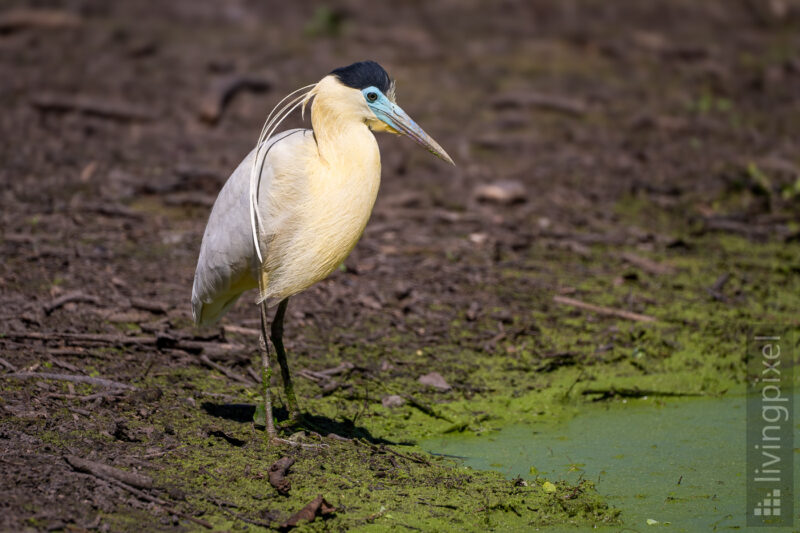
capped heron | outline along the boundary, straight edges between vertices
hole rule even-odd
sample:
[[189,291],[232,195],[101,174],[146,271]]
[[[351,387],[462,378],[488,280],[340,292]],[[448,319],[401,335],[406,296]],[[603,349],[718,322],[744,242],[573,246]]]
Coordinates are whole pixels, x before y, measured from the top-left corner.
[[[200,326],[218,321],[246,290],[257,288],[261,319],[262,382],[267,435],[276,438],[271,406],[269,337],[277,352],[291,422],[301,419],[282,340],[284,319],[289,298],[328,276],[344,261],[363,233],[378,193],[381,169],[378,145],[372,132],[382,131],[408,136],[445,161],[454,164],[448,154],[403,111],[395,102],[395,84],[383,68],[374,61],[364,61],[334,70],[317,83],[298,89],[282,100],[269,115],[255,148],[230,176],[215,201],[203,236],[192,292],[193,319]],[[310,104],[312,129],[294,129],[275,134],[275,130],[291,112],[301,107],[303,115]],[[268,307],[277,301],[278,305],[268,334]]]

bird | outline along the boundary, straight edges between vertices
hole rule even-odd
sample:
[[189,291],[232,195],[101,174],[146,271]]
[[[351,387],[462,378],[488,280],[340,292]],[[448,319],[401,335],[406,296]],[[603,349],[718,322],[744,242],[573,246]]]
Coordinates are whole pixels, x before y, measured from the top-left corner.
[[[261,357],[265,429],[269,439],[278,440],[272,409],[270,385],[271,375],[269,340],[274,347],[280,368],[290,425],[303,420],[294,391],[283,341],[283,327],[289,298],[327,277],[342,264],[362,235],[376,201],[381,177],[380,151],[374,133],[383,132],[407,136],[443,160],[454,165],[453,158],[396,103],[396,83],[379,63],[369,60],[334,69],[317,82],[289,93],[269,114],[254,149],[241,162],[223,186],[214,203],[202,239],[193,284],[191,302],[194,322],[199,326],[216,323],[246,291],[257,288],[261,323],[259,342]],[[309,107],[311,127],[275,132],[284,119],[299,108],[303,117]],[[269,325],[269,308],[277,304],[275,315]]]

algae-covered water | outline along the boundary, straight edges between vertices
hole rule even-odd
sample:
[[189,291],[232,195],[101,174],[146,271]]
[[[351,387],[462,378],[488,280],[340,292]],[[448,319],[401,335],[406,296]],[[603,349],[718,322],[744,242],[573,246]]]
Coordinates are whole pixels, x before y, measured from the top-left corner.
[[[510,477],[534,478],[540,476],[553,480],[576,481],[581,478],[595,481],[598,490],[611,505],[621,509],[624,525],[633,530],[667,527],[672,531],[746,530],[745,499],[745,397],[723,397],[696,399],[653,399],[631,400],[619,404],[587,407],[569,422],[553,427],[536,427],[529,425],[515,425],[488,436],[474,437],[447,437],[428,440],[422,446],[433,453],[461,457],[466,465],[480,469],[495,469]],[[795,480],[800,479],[800,458],[795,457]]]

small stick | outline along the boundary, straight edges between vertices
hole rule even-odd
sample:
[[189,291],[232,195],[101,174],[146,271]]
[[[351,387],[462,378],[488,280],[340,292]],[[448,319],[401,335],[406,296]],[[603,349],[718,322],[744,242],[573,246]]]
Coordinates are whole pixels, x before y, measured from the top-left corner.
[[145,217],[140,213],[128,207],[121,204],[107,203],[81,203],[79,209],[110,217],[114,217],[127,218],[135,220],[140,220]]
[[131,298],[130,302],[133,307],[157,314],[166,314],[169,310],[170,306],[166,303],[139,298]]
[[0,378],[35,379],[48,379],[73,382],[78,383],[84,383],[99,386],[113,388],[119,388],[131,390],[136,390],[136,387],[131,385],[102,378],[98,378],[89,376],[80,376],[65,374],[60,374],[37,372],[17,372],[15,373],[7,374],[0,376]]
[[219,501],[211,496],[207,497],[218,506],[223,512],[227,513],[236,519],[237,519],[249,524],[259,526],[265,528],[271,528],[272,524],[267,522],[263,522],[247,518],[232,511],[228,509]]
[[199,114],[201,119],[210,124],[214,124],[218,122],[222,115],[227,105],[237,93],[243,90],[248,90],[254,92],[261,92],[267,90],[271,85],[270,81],[264,78],[253,76],[247,76],[234,74],[216,81],[209,92],[202,101]]
[[80,347],[75,348],[53,349],[49,349],[48,352],[49,355],[56,356],[62,355],[63,356],[77,356],[81,357],[87,355],[95,355],[89,352],[84,348]]
[[717,278],[717,279],[711,287],[707,289],[708,292],[715,300],[725,302],[726,298],[723,291],[725,286],[730,279],[731,275],[726,272]]
[[71,12],[52,9],[32,9],[20,8],[5,11],[0,14],[0,31],[3,32],[19,30],[27,28],[55,29],[60,28],[73,28],[79,26],[83,22],[81,17]]
[[658,275],[666,275],[675,273],[675,268],[671,265],[654,261],[648,258],[637,255],[631,252],[623,252],[618,256],[622,259],[648,273]]
[[250,328],[234,325],[226,325],[222,327],[226,334],[231,333],[245,335],[257,336],[260,335],[260,331],[254,328]]
[[493,106],[498,109],[520,107],[537,108],[564,113],[568,115],[579,116],[585,115],[588,111],[588,107],[587,103],[581,100],[568,98],[553,94],[538,93],[530,90],[525,91],[509,92],[498,95],[492,101]]
[[564,296],[556,295],[552,299],[557,303],[586,310],[609,316],[614,316],[634,321],[651,323],[658,321],[654,317],[624,310],[595,305],[572,298]]
[[628,398],[641,398],[646,396],[655,397],[685,397],[704,396],[704,393],[688,392],[662,391],[631,388],[619,388],[612,387],[608,388],[588,388],[581,391],[581,395],[601,395],[603,399],[618,396]]
[[341,373],[345,372],[354,368],[353,364],[349,362],[343,362],[335,367],[315,372],[315,374],[326,376],[330,376],[337,375]]
[[379,447],[363,439],[354,438],[353,440],[354,442],[363,446],[366,446],[377,452],[388,452],[401,458],[417,463],[422,464],[426,464],[427,466],[431,466],[430,462],[421,457],[413,457],[403,454],[385,446]]
[[238,373],[234,372],[219,364],[215,363],[209,359],[206,355],[201,355],[199,359],[203,363],[207,366],[213,369],[217,370],[229,378],[242,383],[249,385],[250,381],[246,378]]
[[409,456],[396,451],[390,448],[384,446],[380,449],[390,452],[392,454],[419,464],[424,464],[431,467],[431,463],[422,457]]
[[46,342],[64,341],[68,343],[81,345],[108,344],[124,346],[156,346],[162,349],[171,348],[190,353],[207,353],[223,355],[236,354],[244,349],[243,345],[228,343],[218,343],[201,341],[169,339],[165,337],[147,336],[130,336],[107,334],[73,333],[52,332],[46,333],[26,331],[4,333],[0,340],[9,339],[17,339],[38,340]]
[[136,488],[128,484],[98,472],[89,472],[89,474],[124,489],[142,499],[153,503],[161,507],[168,512],[176,515],[209,529],[214,528],[211,524],[207,522],[173,508],[168,502],[160,498],[152,496],[143,491]]
[[69,371],[78,373],[85,374],[85,372],[76,366],[72,364],[58,359],[50,355],[48,358],[50,362],[59,367]]
[[254,379],[255,382],[260,384],[262,381],[261,376],[259,376],[257,372],[250,366],[247,367],[247,372],[250,377]]
[[154,114],[148,109],[137,107],[121,102],[108,101],[84,96],[49,94],[39,94],[32,97],[31,104],[42,111],[53,111],[60,112],[73,111],[108,119],[126,121],[148,121],[156,118]]
[[417,400],[412,396],[404,393],[401,397],[405,398],[408,403],[412,406],[416,408],[426,414],[432,417],[447,421],[452,423],[453,420],[437,412],[431,407]]
[[119,335],[105,334],[60,333],[56,332],[46,333],[24,331],[20,332],[8,332],[4,334],[7,338],[49,341],[59,340],[70,341],[78,343],[84,342],[129,345],[155,345],[157,341],[156,337],[134,336],[128,337]]
[[64,458],[74,469],[100,477],[109,477],[125,483],[131,486],[142,489],[149,489],[153,488],[153,480],[149,477],[138,473],[126,471],[101,463],[84,459],[73,455],[66,455]]
[[18,369],[12,364],[4,359],[0,357],[0,365],[4,366],[4,367],[13,372],[17,372]]
[[307,369],[302,369],[298,371],[298,374],[305,378],[316,382],[328,380],[331,376],[337,375],[355,368],[353,364],[349,362],[344,362],[337,366],[319,371],[315,371]]
[[89,395],[81,396],[73,394],[54,393],[50,393],[46,396],[49,398],[72,399],[83,401],[91,401],[95,400],[99,398],[103,398],[116,397],[124,393],[120,391],[101,391],[103,392],[94,393]]
[[84,293],[80,291],[73,291],[54,299],[43,306],[44,312],[48,315],[52,313],[55,310],[70,302],[85,302],[92,303],[96,305],[100,304],[100,300],[95,296]]
[[316,383],[318,383],[327,379],[317,376],[315,372],[305,369],[301,369],[296,372],[297,376],[298,375]]

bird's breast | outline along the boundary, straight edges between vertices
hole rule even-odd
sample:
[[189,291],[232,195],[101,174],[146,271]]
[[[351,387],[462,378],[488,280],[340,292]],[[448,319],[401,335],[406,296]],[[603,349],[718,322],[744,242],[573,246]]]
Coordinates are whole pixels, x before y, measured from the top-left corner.
[[331,274],[347,257],[362,235],[371,214],[379,190],[381,167],[377,145],[372,134],[367,131],[371,141],[362,144],[362,149],[350,157],[344,151],[337,152],[340,157],[333,161],[320,158],[310,161],[305,171],[305,185],[301,190],[297,190],[292,202],[295,208],[291,217],[281,224],[281,228],[270,245],[270,256],[267,261],[269,282],[268,297],[278,299],[300,292]]
[[380,181],[380,164],[378,159],[371,167],[359,167],[334,171],[324,181],[313,188],[312,197],[313,208],[309,210],[308,230],[313,234],[307,238],[313,245],[317,274],[323,277],[328,275],[344,261],[362,235],[371,214],[378,192]]

